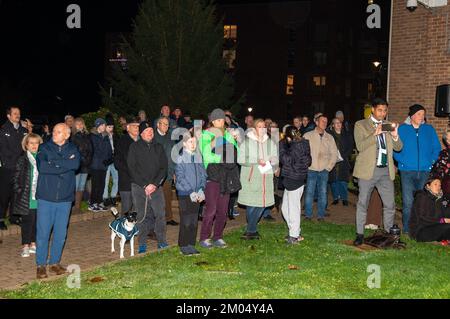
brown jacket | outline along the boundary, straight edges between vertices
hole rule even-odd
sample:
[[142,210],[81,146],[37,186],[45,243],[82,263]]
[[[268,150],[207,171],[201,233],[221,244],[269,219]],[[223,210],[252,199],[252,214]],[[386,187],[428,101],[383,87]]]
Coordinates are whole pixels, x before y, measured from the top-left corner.
[[326,170],[329,172],[333,169],[337,161],[338,157],[338,150],[333,136],[326,132],[325,131],[322,139],[316,129],[307,133],[305,133],[304,138],[309,141],[311,152],[312,163],[308,170],[322,172],[320,171]]
[[[375,126],[371,118],[359,121],[355,125],[354,134],[356,146],[359,153],[357,157],[353,173],[354,177],[366,180],[370,180],[373,176],[374,170],[376,165],[377,153],[377,138],[373,135],[375,131]],[[388,161],[389,172],[391,180],[395,180],[395,168],[393,158],[393,151],[400,151],[403,146],[400,136],[397,141],[394,141],[390,133],[385,133]],[[389,124],[389,122],[382,122],[385,124]]]

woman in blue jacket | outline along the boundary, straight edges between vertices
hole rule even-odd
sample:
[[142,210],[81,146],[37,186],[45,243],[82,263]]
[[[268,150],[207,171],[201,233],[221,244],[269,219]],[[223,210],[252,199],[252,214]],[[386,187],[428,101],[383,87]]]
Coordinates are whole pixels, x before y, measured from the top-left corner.
[[176,187],[178,194],[180,209],[180,219],[179,238],[178,242],[182,255],[192,255],[199,254],[199,251],[195,249],[196,237],[197,237],[198,217],[201,202],[205,200],[204,190],[206,185],[207,175],[205,168],[202,162],[202,157],[197,148],[197,141],[192,133],[186,133],[183,139],[183,151],[181,156],[177,159],[175,168],[176,182]]

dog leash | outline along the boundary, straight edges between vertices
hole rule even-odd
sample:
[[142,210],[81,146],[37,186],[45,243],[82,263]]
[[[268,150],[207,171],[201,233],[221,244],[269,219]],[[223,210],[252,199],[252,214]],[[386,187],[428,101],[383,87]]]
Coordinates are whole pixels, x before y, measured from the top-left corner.
[[148,203],[149,197],[151,200],[151,195],[149,196],[146,195],[144,210],[144,215],[141,221],[138,222],[138,224],[143,224],[141,223],[145,220],[147,213]]

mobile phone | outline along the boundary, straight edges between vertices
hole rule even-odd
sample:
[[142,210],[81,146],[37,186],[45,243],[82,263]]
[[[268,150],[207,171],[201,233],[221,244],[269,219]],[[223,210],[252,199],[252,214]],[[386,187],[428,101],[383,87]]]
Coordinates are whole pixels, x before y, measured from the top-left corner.
[[396,126],[397,125],[393,123],[391,124],[382,124],[382,131],[386,132],[390,132],[395,131]]

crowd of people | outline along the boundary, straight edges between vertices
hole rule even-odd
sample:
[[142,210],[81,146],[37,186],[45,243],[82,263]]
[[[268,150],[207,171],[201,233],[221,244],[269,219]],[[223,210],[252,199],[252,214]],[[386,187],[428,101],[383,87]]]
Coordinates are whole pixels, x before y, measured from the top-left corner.
[[[95,212],[106,211],[120,201],[122,214],[133,211],[137,212],[139,253],[146,253],[149,236],[157,240],[157,249],[167,249],[166,227],[179,225],[179,245],[182,255],[195,255],[200,253],[196,248],[198,223],[201,219],[199,246],[207,249],[228,247],[223,237],[226,221],[240,215],[236,208],[239,204],[246,208],[247,227],[242,240],[261,239],[257,225],[261,219],[272,220],[272,206],[281,212],[288,228],[286,243],[293,246],[304,240],[301,225],[303,193],[305,220],[313,219],[313,203],[317,200],[317,220],[322,223],[327,216],[329,188],[333,198],[332,205],[348,206],[348,182],[352,176],[358,179],[359,193],[356,214],[356,246],[363,244],[368,207],[371,194],[376,187],[383,201],[383,224],[386,231],[393,227],[395,214],[394,181],[398,169],[401,175],[403,207],[403,231],[418,241],[440,241],[448,243],[450,239],[450,215],[448,210],[450,201],[449,152],[450,130],[444,137],[444,151],[434,127],[426,123],[426,109],[418,104],[411,106],[406,122],[400,125],[387,122],[388,103],[381,99],[374,99],[371,116],[352,125],[345,120],[343,112],[338,111],[331,122],[323,112],[315,114],[312,121],[306,116],[295,118],[279,132],[277,123],[268,118],[259,120],[248,114],[241,126],[229,110],[215,109],[198,125],[192,121],[190,114],[164,105],[158,118],[151,122],[143,110],[135,117],[120,116],[117,128],[112,114],[97,119],[89,131],[83,119],[67,115],[62,123],[55,125],[51,133],[47,124],[40,135],[34,133],[31,121],[20,122],[20,107],[14,106],[7,108],[7,120],[0,131],[0,229],[6,229],[5,218],[9,210],[9,221],[22,227],[22,257],[36,254],[37,278],[47,278],[47,270],[60,275],[66,271],[60,263],[71,212],[80,213],[82,200],[89,193],[88,210]],[[180,222],[175,221],[172,210],[173,190],[175,188],[180,209]],[[358,152],[353,170],[350,159],[355,147]]]

